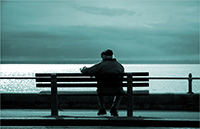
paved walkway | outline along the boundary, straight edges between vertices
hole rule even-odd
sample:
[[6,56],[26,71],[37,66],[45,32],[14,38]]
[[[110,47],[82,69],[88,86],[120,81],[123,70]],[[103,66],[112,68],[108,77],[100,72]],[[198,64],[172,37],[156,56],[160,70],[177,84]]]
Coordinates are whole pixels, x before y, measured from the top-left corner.
[[[97,110],[65,110],[59,111],[59,117],[50,117],[50,110],[44,109],[2,109],[1,114],[2,128],[8,129],[11,128],[11,129],[16,127],[15,124],[17,124],[17,128],[22,128],[26,125],[26,128],[39,128],[43,129],[52,128],[66,128],[66,129],[70,128],[75,129],[83,128],[90,129],[88,128],[101,129],[105,128],[108,129],[114,127],[118,129],[125,128],[129,129],[134,127],[135,128],[155,128],[154,126],[159,126],[156,128],[176,127],[184,127],[189,128],[187,127],[198,128],[199,124],[200,112],[174,111],[133,111],[134,117],[126,117],[127,113],[125,110],[120,110],[119,113],[120,117],[114,117],[110,116],[109,110],[107,113],[109,114],[102,116],[96,116]],[[8,126],[9,123],[12,126]],[[79,124],[81,126],[75,126]],[[27,126],[30,124],[32,126]],[[23,126],[19,125],[22,124]]]
[[200,128],[196,128],[180,127],[182,128],[178,127],[131,127],[119,126],[115,127],[117,126],[25,126],[27,127],[21,126],[16,126],[18,127],[10,126],[2,126],[2,128],[0,129],[198,129]]
[[[199,120],[200,118],[200,113],[198,112],[180,111],[142,111],[138,111],[138,110],[133,112],[133,116],[136,117],[158,118],[173,119],[190,119]],[[50,110],[46,109],[7,109],[2,109],[1,112],[1,117],[6,118],[12,117],[10,118],[19,117],[41,117],[50,116],[51,112]],[[97,110],[83,110],[77,109],[79,110],[74,109],[70,109],[68,110],[59,110],[59,116],[70,117],[79,117],[77,116],[84,117],[98,117],[100,116],[97,116]],[[127,115],[127,111],[123,110],[119,110],[119,117],[126,117]],[[107,115],[101,116],[100,117],[111,117],[109,112],[107,109]]]

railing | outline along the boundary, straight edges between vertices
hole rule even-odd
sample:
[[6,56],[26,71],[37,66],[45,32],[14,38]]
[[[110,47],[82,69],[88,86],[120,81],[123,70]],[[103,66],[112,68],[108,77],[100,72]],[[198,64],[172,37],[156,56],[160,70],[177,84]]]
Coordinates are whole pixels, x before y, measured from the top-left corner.
[[[192,90],[192,81],[194,80],[198,80],[199,79],[200,81],[200,77],[192,77],[192,75],[193,74],[189,73],[188,77],[141,77],[144,78],[152,80],[188,80],[188,90],[187,94],[194,94]],[[0,79],[37,79],[42,77],[0,77]],[[137,78],[139,78],[138,76]]]

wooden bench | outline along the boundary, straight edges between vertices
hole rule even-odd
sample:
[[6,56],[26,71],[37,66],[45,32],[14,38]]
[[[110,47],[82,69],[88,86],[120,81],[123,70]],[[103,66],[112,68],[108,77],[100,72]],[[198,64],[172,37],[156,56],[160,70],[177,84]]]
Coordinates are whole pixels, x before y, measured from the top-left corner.
[[[58,95],[62,95],[81,96],[85,95],[88,96],[95,96],[99,95],[95,92],[89,91],[91,92],[79,92],[59,91],[58,93],[58,88],[70,88],[68,87],[75,88],[79,87],[83,88],[88,87],[88,88],[93,87],[98,87],[97,80],[97,78],[93,77],[98,75],[86,75],[79,73],[36,73],[36,87],[49,88],[51,88],[50,95],[51,93],[51,115],[54,116],[58,116]],[[133,104],[132,95],[145,95],[150,93],[146,90],[143,92],[144,91],[135,92],[133,91],[133,87],[149,87],[149,78],[148,80],[149,73],[147,72],[136,72],[132,73],[129,73],[117,74],[117,76],[121,76],[121,78],[123,82],[121,86],[123,87],[127,87],[127,92],[128,93],[123,96],[127,96],[127,116],[129,117],[133,116]],[[113,75],[109,75],[109,80],[112,76],[116,76],[116,74],[111,74]],[[47,94],[50,92],[43,91],[42,94]],[[117,87],[114,85],[110,85],[110,87]]]

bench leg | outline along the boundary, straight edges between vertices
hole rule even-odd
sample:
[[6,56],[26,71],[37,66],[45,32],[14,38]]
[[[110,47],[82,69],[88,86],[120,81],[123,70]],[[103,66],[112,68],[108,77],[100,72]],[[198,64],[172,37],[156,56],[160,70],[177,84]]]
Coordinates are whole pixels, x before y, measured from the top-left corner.
[[129,96],[128,94],[128,102],[127,107],[128,105],[127,109],[128,107],[127,111],[127,115],[128,117],[132,117],[133,115],[133,105],[132,107],[133,103],[132,100],[133,102],[132,97],[132,95]]
[[128,117],[132,117],[133,115],[133,103],[132,96],[133,92],[132,81],[132,74],[128,74],[127,79],[128,77],[128,81],[127,94],[128,99],[127,103],[128,101],[127,107],[128,105],[127,110],[127,115]]
[[54,116],[58,116],[58,99],[57,95],[53,94],[55,95],[52,94],[51,99],[52,102],[51,107],[51,115]]
[[56,75],[52,74],[51,77],[51,103],[52,101],[51,106],[51,116],[58,116],[58,103],[57,88],[56,79]]

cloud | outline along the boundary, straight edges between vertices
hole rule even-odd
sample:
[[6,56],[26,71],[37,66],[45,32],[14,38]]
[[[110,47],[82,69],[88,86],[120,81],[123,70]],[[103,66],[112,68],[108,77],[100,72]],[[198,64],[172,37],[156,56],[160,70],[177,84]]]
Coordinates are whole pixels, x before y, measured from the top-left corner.
[[[104,49],[108,48],[112,48],[115,52],[116,56],[122,59],[154,59],[169,56],[168,59],[173,59],[173,56],[180,55],[178,56],[194,55],[198,56],[198,48],[195,46],[198,46],[198,35],[189,33],[187,38],[185,34],[178,33],[173,35],[170,33],[163,33],[160,30],[150,31],[139,29],[131,30],[133,29],[125,29],[110,27],[111,28],[105,27],[79,27],[75,26],[64,29],[57,28],[57,31],[53,32],[42,32],[38,31],[32,32],[13,32],[8,34],[7,38],[4,37],[2,41],[4,50],[2,52],[3,55],[20,57],[24,56],[28,58],[33,58],[37,59],[41,58],[48,59],[53,58],[63,60],[63,56],[67,59],[90,59],[88,58],[98,59],[100,52]],[[16,40],[18,44],[13,44]]]
[[119,9],[113,8],[98,7],[88,6],[79,6],[75,8],[77,9],[77,10],[92,14],[97,15],[102,15],[114,17],[115,16],[130,15],[134,15],[137,13],[131,10],[123,9],[121,9],[117,8]]
[[199,18],[198,20],[199,14],[198,9],[195,3],[190,4],[178,2],[151,2],[130,2],[126,3],[121,1],[119,2],[108,2],[105,6],[105,2],[98,2],[86,3],[77,1],[73,2],[51,2],[46,1],[41,3],[42,2],[12,2],[4,3],[2,7],[2,58],[5,60],[37,60],[42,63],[48,60],[56,61],[73,60],[96,60],[100,59],[99,53],[100,54],[102,50],[109,48],[114,50],[115,56],[121,60],[127,60],[131,62],[133,60],[151,61],[162,60],[199,60],[199,35]]

